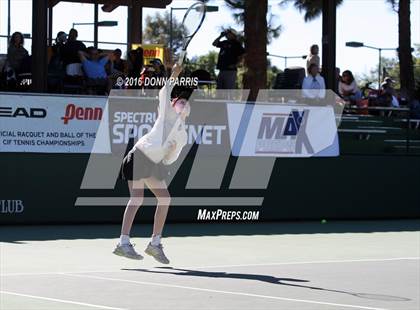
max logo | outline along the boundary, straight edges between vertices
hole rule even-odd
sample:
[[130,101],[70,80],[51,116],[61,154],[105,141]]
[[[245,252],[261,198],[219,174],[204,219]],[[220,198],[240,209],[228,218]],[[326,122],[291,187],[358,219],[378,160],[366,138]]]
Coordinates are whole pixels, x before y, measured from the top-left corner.
[[280,113],[264,113],[262,116],[257,138],[259,147],[261,153],[290,153],[301,154],[304,146],[308,154],[309,153],[313,154],[314,152],[306,131],[306,124],[310,111],[308,110],[299,111],[295,109],[288,114]]

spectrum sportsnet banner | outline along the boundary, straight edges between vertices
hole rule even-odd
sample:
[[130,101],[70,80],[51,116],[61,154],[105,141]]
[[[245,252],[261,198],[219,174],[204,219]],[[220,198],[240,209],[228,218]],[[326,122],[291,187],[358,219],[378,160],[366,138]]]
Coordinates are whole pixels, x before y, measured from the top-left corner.
[[105,98],[93,98],[54,96],[18,95],[0,94],[0,152],[30,152],[53,153],[90,153],[96,137],[97,130],[101,120],[104,116]]
[[[125,152],[127,147],[132,147],[135,142],[151,130],[158,116],[158,91],[152,90],[148,90],[147,96],[140,96],[136,94],[136,90],[130,91],[113,90],[108,99],[108,103],[106,109],[108,117],[108,123],[101,126],[98,136],[106,138],[97,144],[102,146],[107,139],[110,140],[110,149],[113,154],[120,154]],[[186,119],[187,145],[191,146],[197,144],[207,147],[206,152],[209,157],[226,150],[230,151],[229,135],[227,125],[226,104],[203,100],[197,101],[196,98],[198,91],[189,98],[190,103],[192,107],[190,116]],[[102,130],[108,128],[109,134],[107,138]],[[190,147],[186,146],[184,152],[187,152]],[[96,146],[93,151],[96,153]]]

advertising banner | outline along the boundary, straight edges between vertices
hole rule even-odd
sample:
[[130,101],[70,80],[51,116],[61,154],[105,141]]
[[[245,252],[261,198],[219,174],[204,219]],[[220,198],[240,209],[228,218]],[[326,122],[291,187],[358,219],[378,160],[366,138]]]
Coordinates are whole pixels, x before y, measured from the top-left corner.
[[30,152],[53,153],[90,153],[96,137],[96,133],[101,120],[104,116],[105,98],[61,97],[57,96],[15,95],[2,95],[0,97],[0,152]]
[[335,115],[332,107],[326,106],[308,106],[269,104],[271,105],[258,104],[256,105],[231,103],[227,105],[228,109],[229,128],[232,145],[232,152],[234,156],[249,156],[256,157],[261,156],[280,157],[339,156],[339,148]]
[[[122,155],[126,152],[128,144],[134,143],[142,136],[150,131],[157,117],[157,92],[142,98],[134,94],[129,94],[114,94],[108,98],[28,95],[0,95],[0,152],[80,153],[110,153]],[[339,156],[339,148],[334,110],[327,106],[304,106],[277,104],[265,105],[261,104],[253,105],[242,103],[222,103],[209,100],[195,100],[194,96],[190,99],[193,107],[191,115],[187,121],[188,145],[197,144],[202,145],[203,155],[208,158],[218,153],[224,156],[230,152],[235,156],[303,157],[320,156]],[[188,152],[188,146],[183,154]]]

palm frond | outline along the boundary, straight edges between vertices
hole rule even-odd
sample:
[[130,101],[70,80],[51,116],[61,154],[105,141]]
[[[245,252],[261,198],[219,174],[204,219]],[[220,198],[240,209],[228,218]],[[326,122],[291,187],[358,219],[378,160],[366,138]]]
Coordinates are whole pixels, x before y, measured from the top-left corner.
[[393,10],[397,13],[398,13],[398,11],[399,1],[397,0],[386,0],[386,2],[387,2],[391,5]]
[[[283,6],[289,3],[292,3],[293,5],[299,12],[304,13],[304,18],[305,22],[308,22],[313,20],[321,16],[322,14],[323,1],[321,0],[282,0],[279,4]],[[336,0],[337,7],[341,5],[344,1],[345,0]]]

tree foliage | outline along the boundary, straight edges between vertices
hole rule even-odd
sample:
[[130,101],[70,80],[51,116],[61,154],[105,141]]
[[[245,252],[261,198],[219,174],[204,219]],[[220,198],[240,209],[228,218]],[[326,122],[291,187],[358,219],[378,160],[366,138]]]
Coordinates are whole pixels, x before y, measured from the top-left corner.
[[[382,57],[382,66],[383,70],[382,74],[385,73],[384,77],[390,77],[396,82],[395,86],[398,90],[400,87],[400,79],[399,81],[400,73],[400,68],[398,59],[396,57],[392,58],[388,58]],[[374,68],[372,68],[368,74],[364,74],[356,77],[360,86],[364,86],[367,82],[371,82],[376,83],[378,76],[378,65]],[[416,83],[417,87],[420,87],[420,44],[415,44],[415,57],[413,58],[414,66],[414,76]]]
[[[245,0],[225,0],[227,5],[233,12],[233,16],[235,20],[238,24],[243,25],[244,21]],[[275,25],[277,20],[276,16],[270,13],[267,20],[268,24],[267,29],[267,38],[268,44],[274,39],[279,37],[281,33],[282,29],[281,25]]]
[[[280,4],[282,5],[286,5],[287,4],[292,3],[297,10],[304,13],[304,19],[306,22],[311,21],[321,16],[322,14],[322,9],[323,3],[322,5],[323,0],[282,0]],[[343,0],[336,0],[337,4],[337,6],[339,6],[345,1]]]
[[188,74],[196,70],[202,69],[205,70],[210,73],[211,78],[214,80],[216,79],[216,71],[215,73],[217,62],[218,54],[219,53],[215,51],[211,51],[207,53],[208,54],[192,57],[187,63],[187,65],[185,70],[187,74]]
[[[163,14],[157,13],[152,16],[148,15],[145,20],[146,24],[145,28],[143,32],[143,39],[144,43],[153,44],[163,44],[168,47],[170,46],[170,12],[166,12]],[[182,26],[181,22],[179,22],[173,15],[172,26],[172,34],[173,52],[176,53],[181,49],[184,35],[186,31]]]

